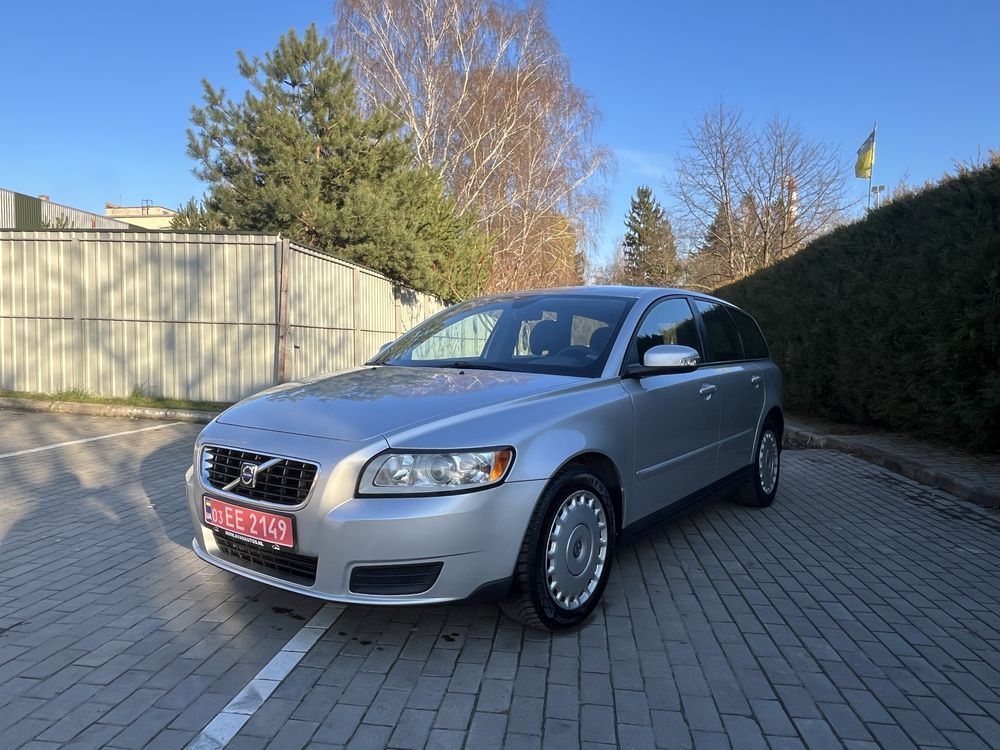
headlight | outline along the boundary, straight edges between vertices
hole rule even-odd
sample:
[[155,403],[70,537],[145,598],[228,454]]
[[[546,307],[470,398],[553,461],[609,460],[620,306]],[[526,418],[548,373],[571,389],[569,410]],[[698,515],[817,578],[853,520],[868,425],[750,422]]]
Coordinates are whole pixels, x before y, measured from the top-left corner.
[[359,484],[359,494],[429,494],[480,489],[500,483],[505,477],[512,462],[514,451],[510,448],[500,448],[458,452],[394,452],[381,454],[368,463],[363,472]]

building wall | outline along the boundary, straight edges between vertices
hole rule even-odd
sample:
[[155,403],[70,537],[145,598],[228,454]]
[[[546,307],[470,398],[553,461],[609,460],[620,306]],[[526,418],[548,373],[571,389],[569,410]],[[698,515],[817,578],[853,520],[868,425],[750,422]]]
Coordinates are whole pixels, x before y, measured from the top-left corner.
[[133,227],[152,229],[169,229],[172,218],[176,215],[176,211],[160,206],[149,205],[137,206],[119,206],[115,204],[105,203],[105,216],[124,222]]
[[[284,349],[286,379],[305,377],[360,365],[383,344],[442,307],[438,299],[401,287],[369,270],[312,251],[273,235],[120,231],[0,231],[0,389],[49,393],[80,387],[94,394],[124,397],[137,387],[152,395],[230,403],[278,382],[280,353]],[[280,281],[283,262],[287,272],[287,319],[280,320]]]
[[172,221],[172,216],[148,216],[137,215],[135,216],[128,216],[117,219],[133,227],[157,230],[169,229]]

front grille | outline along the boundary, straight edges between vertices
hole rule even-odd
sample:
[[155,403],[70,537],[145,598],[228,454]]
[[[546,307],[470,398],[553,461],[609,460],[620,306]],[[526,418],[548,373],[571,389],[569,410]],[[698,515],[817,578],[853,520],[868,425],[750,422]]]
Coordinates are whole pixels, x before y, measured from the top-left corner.
[[203,450],[202,467],[202,476],[210,486],[220,489],[225,489],[236,480],[235,485],[225,490],[242,497],[279,504],[294,505],[304,502],[312,487],[319,467],[315,464],[289,459],[282,459],[266,469],[257,472],[255,485],[251,487],[238,482],[243,465],[249,462],[259,466],[276,458],[268,455],[214,446],[205,446]]
[[384,595],[399,595],[423,593],[430,589],[436,581],[443,567],[441,562],[380,566],[360,566],[352,570],[349,589],[354,593]]
[[318,558],[299,554],[288,551],[278,551],[233,538],[218,530],[213,530],[215,541],[222,555],[242,566],[266,574],[282,578],[292,582],[312,586],[315,581]]

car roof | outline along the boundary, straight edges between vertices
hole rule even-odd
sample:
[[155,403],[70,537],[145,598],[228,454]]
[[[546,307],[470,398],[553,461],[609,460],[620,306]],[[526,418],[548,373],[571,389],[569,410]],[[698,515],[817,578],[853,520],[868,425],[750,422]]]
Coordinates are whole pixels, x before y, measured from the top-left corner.
[[643,298],[652,299],[671,294],[680,294],[693,296],[719,302],[726,302],[706,293],[678,288],[618,285],[588,285],[580,286],[545,288],[515,291],[488,295],[481,299],[523,297],[527,297],[539,295],[574,295],[639,299]]

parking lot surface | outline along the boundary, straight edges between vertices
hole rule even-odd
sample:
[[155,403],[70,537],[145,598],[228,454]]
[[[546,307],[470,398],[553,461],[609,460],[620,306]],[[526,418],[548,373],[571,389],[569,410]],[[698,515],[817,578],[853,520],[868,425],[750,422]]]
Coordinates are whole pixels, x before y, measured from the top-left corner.
[[[579,632],[554,636],[516,626],[491,605],[400,608],[334,607],[229,575],[203,563],[193,553],[182,485],[198,426],[0,410],[0,747],[213,747],[229,715],[230,748],[369,747],[419,748],[726,747],[999,747],[1000,733],[1000,518],[854,458],[828,451],[787,451],[778,499],[771,509],[753,510],[718,500],[619,551],[612,578],[598,614]],[[247,684],[268,686],[254,701]]]

